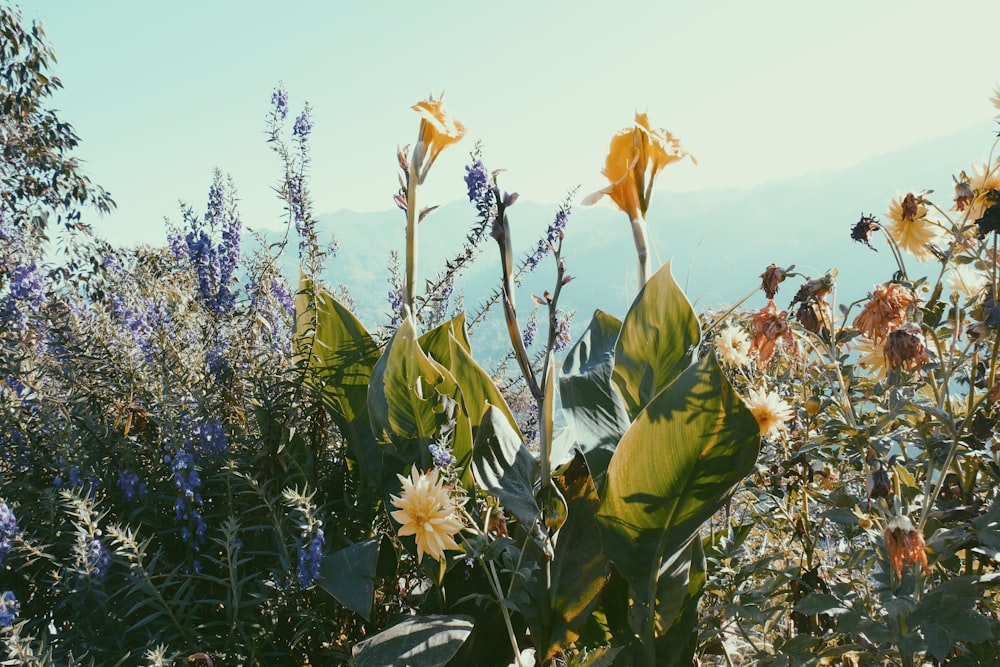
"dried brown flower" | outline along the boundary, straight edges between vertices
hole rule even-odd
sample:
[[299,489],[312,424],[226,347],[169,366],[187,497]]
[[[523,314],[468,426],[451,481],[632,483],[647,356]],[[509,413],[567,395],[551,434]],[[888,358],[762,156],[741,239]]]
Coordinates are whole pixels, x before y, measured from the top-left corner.
[[905,196],[902,202],[902,220],[907,221],[911,221],[917,218],[919,206],[923,201],[922,197],[918,198],[911,192]]
[[782,269],[772,262],[761,275],[762,283],[762,288],[768,300],[773,299],[778,289],[779,284],[784,280],[787,274],[793,267],[789,267],[789,269]]
[[906,310],[917,303],[916,297],[909,289],[898,283],[889,283],[876,286],[873,295],[862,311],[854,320],[854,326],[870,339],[877,342],[885,338],[891,329],[901,326],[906,320]]
[[955,184],[954,210],[961,212],[971,205],[975,197],[974,191],[965,172],[961,171],[960,178],[953,177]]
[[898,515],[889,522],[884,531],[885,544],[889,559],[897,578],[901,578],[904,566],[919,562],[925,572],[930,571],[925,550],[925,543],[921,534],[916,530],[908,516]]
[[866,216],[863,213],[861,217],[852,229],[851,238],[855,241],[862,243],[871,249],[877,251],[871,243],[871,236],[874,231],[880,228],[877,218],[870,214]]
[[920,331],[914,327],[907,326],[896,330],[889,334],[885,347],[884,353],[887,366],[890,370],[905,369],[912,372],[918,370],[929,361],[923,337]]
[[756,353],[760,365],[766,365],[773,356],[777,345],[782,342],[790,348],[793,343],[792,332],[786,311],[778,312],[774,301],[769,299],[767,305],[759,311],[751,315],[753,330],[753,337],[751,343],[751,352]]

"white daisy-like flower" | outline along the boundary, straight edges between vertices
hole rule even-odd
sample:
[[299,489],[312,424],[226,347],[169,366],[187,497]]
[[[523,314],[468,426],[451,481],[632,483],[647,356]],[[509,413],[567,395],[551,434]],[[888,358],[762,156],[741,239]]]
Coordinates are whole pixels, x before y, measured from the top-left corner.
[[761,389],[750,389],[745,403],[758,422],[760,430],[762,436],[775,437],[787,430],[786,423],[795,417],[792,408],[773,390]]
[[716,353],[720,361],[733,366],[741,367],[750,364],[750,349],[751,341],[747,333],[741,329],[730,325],[721,331],[715,341]]
[[986,286],[989,278],[981,271],[977,271],[972,265],[964,264],[953,267],[949,272],[945,285],[949,289],[970,298],[977,296]]

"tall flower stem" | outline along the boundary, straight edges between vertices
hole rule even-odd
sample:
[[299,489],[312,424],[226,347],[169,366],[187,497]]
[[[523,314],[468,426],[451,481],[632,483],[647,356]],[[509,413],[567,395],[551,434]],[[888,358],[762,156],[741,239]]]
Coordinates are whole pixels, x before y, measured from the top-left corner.
[[633,234],[634,242],[637,254],[638,264],[638,286],[641,291],[651,271],[648,249],[647,230],[645,220],[641,217],[630,218],[630,223]]
[[407,173],[406,208],[406,251],[402,305],[404,312],[407,308],[414,313],[415,282],[417,259],[417,223],[416,194],[418,183],[416,168],[410,168]]

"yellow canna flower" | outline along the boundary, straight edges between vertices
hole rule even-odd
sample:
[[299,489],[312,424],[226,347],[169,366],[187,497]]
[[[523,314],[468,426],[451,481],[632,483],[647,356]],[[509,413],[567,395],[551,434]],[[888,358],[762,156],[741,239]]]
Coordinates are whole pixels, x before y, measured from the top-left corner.
[[463,525],[452,500],[438,475],[436,468],[422,474],[414,467],[409,478],[397,475],[402,484],[401,496],[391,496],[391,504],[399,509],[389,513],[400,525],[399,536],[414,535],[419,563],[425,553],[439,561],[443,560],[445,549],[460,550],[460,546],[454,541],[454,535],[463,529]]
[[418,183],[423,183],[430,168],[442,150],[450,145],[459,141],[465,136],[466,127],[446,110],[443,104],[443,95],[436,100],[432,96],[412,106],[421,117],[418,140],[413,154],[412,167],[415,171]]
[[609,152],[602,174],[610,180],[610,185],[586,197],[583,205],[592,205],[606,195],[633,220],[644,218],[648,207],[654,181],[660,169],[689,155],[680,145],[680,141],[664,129],[650,127],[647,113],[636,113],[635,125],[620,132],[612,138]]

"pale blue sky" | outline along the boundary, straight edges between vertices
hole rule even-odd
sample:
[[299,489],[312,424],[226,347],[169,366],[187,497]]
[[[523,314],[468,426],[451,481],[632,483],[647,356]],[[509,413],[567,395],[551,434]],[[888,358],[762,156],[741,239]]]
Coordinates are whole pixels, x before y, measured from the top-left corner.
[[178,198],[202,210],[214,166],[235,176],[247,225],[259,227],[278,225],[282,207],[272,193],[280,168],[264,140],[265,118],[274,84],[284,80],[294,111],[306,100],[314,107],[312,189],[317,211],[389,209],[396,189],[396,145],[414,142],[419,120],[409,105],[445,89],[448,108],[470,128],[467,138],[440,157],[421,196],[425,205],[464,198],[463,167],[476,139],[483,139],[487,166],[506,169],[501,185],[532,201],[557,203],[568,189],[580,184],[581,196],[604,185],[600,172],[612,133],[630,123],[637,108],[677,135],[700,163],[672,165],[658,184],[669,191],[741,186],[854,164],[870,157],[976,124],[996,113],[988,101],[1000,76],[995,40],[1000,2],[722,1],[713,2],[525,0],[505,2],[275,2],[183,0],[157,3],[131,0],[30,0],[19,3],[26,19],[41,19],[59,60],[55,70],[66,85],[53,102],[84,139],[79,154],[92,178],[110,190],[120,209],[96,227],[118,241],[160,241],[163,217],[178,221]]

